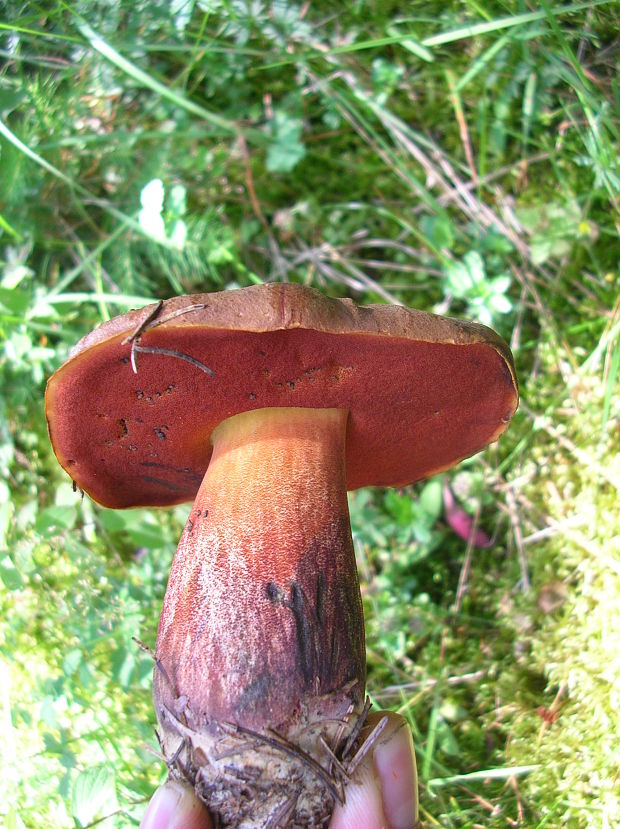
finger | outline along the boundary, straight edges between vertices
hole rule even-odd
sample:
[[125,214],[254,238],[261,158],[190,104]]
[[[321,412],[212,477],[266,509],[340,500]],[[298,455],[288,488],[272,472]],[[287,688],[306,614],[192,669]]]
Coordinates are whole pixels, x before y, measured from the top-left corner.
[[196,797],[192,789],[175,781],[169,781],[156,791],[147,809],[140,825],[140,829],[212,829],[212,823],[205,808]]
[[345,805],[336,807],[329,829],[415,829],[418,817],[417,798],[417,775],[411,732],[404,718],[395,714],[369,714],[369,722],[365,730],[368,734],[381,718],[388,717],[387,725],[374,746],[355,771],[345,790]]

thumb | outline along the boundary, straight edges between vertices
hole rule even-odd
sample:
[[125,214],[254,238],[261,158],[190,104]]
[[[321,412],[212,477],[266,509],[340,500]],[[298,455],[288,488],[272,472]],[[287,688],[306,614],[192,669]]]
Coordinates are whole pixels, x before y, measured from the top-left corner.
[[417,772],[411,732],[404,718],[394,713],[372,712],[364,729],[369,734],[381,719],[387,717],[387,724],[374,746],[354,772],[345,790],[345,804],[336,806],[329,829],[414,829],[418,824]]
[[206,809],[195,796],[193,789],[176,781],[169,780],[157,790],[151,800],[140,825],[140,829],[212,829],[212,823]]

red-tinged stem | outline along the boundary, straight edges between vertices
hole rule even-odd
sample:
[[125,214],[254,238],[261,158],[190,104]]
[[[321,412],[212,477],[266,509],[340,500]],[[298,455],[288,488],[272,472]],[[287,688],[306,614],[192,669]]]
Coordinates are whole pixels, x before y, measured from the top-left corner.
[[[317,758],[320,737],[331,743],[343,734],[343,717],[360,711],[364,696],[365,656],[362,607],[348,515],[344,455],[347,411],[339,409],[278,408],[253,411],[231,417],[219,425],[212,435],[213,455],[177,549],[170,576],[159,627],[154,690],[156,709],[165,733],[170,711],[200,731],[233,725],[255,733],[279,735]],[[202,742],[205,754],[212,749]]]

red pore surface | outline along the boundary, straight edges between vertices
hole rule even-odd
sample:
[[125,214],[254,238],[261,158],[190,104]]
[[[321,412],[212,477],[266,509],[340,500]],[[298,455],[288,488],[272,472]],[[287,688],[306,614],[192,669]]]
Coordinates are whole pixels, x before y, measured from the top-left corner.
[[[89,336],[47,385],[46,410],[52,442],[60,463],[78,485],[100,503],[110,507],[171,504],[194,499],[211,455],[210,434],[218,423],[236,413],[266,407],[331,407],[349,410],[346,450],[346,477],[349,490],[368,485],[403,485],[437,472],[484,448],[504,431],[516,407],[517,394],[510,354],[504,343],[488,329],[401,308],[382,306],[359,308],[339,300],[330,300],[300,286],[266,286],[218,295],[218,306],[243,293],[244,319],[238,312],[226,325],[222,321],[186,324],[181,316],[140,333],[134,374],[131,358],[132,343],[127,340],[148,310],[117,318]],[[313,306],[309,322],[273,319],[276,330],[255,330],[252,321],[254,299],[264,298],[267,289],[269,298],[299,294],[307,305],[318,297],[329,313],[318,319]],[[258,302],[254,314],[266,317]]]

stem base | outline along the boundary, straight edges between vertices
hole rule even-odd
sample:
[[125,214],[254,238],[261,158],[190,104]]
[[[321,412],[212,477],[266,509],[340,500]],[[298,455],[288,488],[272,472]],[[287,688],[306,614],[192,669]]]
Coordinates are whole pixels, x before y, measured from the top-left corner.
[[208,807],[218,829],[266,829],[280,827],[291,829],[326,829],[336,802],[344,802],[346,785],[361,741],[359,735],[369,706],[360,709],[353,698],[359,697],[359,691],[348,688],[325,697],[315,697],[302,706],[302,715],[285,737],[270,729],[261,733],[231,723],[212,720],[206,722],[194,717],[184,700],[176,700],[177,713],[162,707],[157,713],[162,731],[159,738],[171,777],[190,783],[198,796]]

